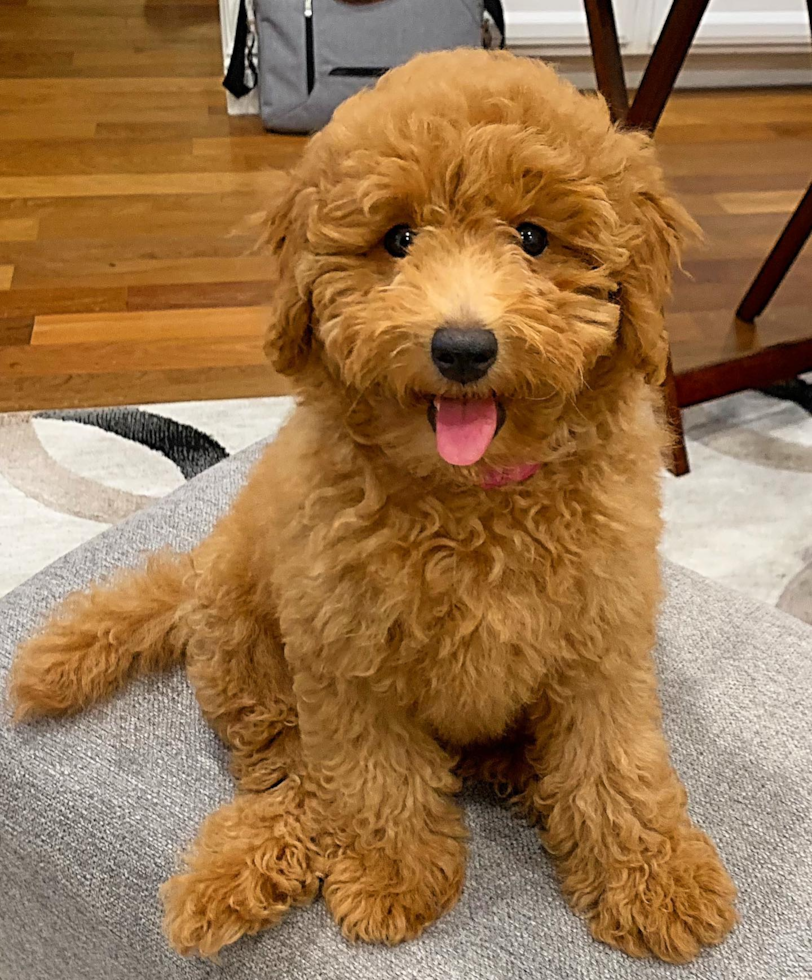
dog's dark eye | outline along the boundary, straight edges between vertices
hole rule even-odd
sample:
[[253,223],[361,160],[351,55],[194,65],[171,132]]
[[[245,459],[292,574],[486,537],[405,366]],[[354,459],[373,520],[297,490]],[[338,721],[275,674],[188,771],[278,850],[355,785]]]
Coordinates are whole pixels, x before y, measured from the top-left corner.
[[416,237],[416,233],[413,229],[406,225],[401,224],[389,229],[384,237],[383,242],[385,248],[391,255],[397,258],[401,258],[405,256],[412,245]]
[[520,236],[523,250],[528,254],[535,257],[539,255],[546,249],[548,242],[548,236],[546,231],[541,227],[532,223],[527,222],[519,225],[516,229]]

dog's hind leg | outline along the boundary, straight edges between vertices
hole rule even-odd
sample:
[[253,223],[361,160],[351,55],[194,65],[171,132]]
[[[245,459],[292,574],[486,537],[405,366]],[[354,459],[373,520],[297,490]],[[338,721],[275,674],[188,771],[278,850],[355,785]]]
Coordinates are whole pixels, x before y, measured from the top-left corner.
[[301,774],[299,729],[291,679],[265,584],[240,557],[240,549],[206,550],[199,558],[198,604],[192,615],[192,634],[187,651],[187,670],[205,717],[231,750],[231,768],[239,787],[235,799],[207,818],[186,855],[184,872],[171,879],[162,889],[165,911],[164,930],[177,951],[213,957],[222,946],[277,922],[289,907],[311,901],[319,891],[319,858],[314,834],[308,829],[308,800]]
[[296,768],[299,752],[298,722],[291,676],[285,658],[267,582],[252,574],[234,548],[218,549],[217,542],[205,543],[195,561],[199,572],[195,606],[189,617],[190,634],[186,660],[187,672],[204,716],[231,751],[231,770],[241,790],[260,791],[276,784]]
[[231,751],[231,769],[240,790],[261,791],[275,785],[292,772],[298,772],[299,748],[299,731],[291,678],[273,621],[224,614],[221,618],[210,605],[195,615],[195,632],[188,649],[187,671],[204,716]]
[[522,718],[500,738],[493,742],[469,746],[462,751],[455,772],[465,780],[483,782],[491,785],[498,796],[506,801],[519,802],[521,797],[535,777],[535,771],[527,753],[533,744],[524,728],[525,722]]
[[22,721],[39,716],[72,714],[114,693],[133,675],[167,669],[182,659],[187,634],[181,610],[193,587],[191,562],[187,555],[160,553],[149,558],[145,568],[120,572],[113,580],[70,595],[38,632],[20,646],[10,672],[7,689],[15,720]]

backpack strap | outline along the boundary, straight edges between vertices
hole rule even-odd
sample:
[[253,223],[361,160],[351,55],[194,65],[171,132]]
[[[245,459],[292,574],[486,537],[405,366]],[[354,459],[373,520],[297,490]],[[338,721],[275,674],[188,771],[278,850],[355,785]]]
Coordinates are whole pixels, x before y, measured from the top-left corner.
[[504,10],[501,0],[484,0],[484,7],[486,12],[494,22],[500,34],[500,48],[505,48],[506,42],[506,36]]
[[[238,98],[245,96],[257,85],[257,72],[252,59],[252,52],[249,48],[249,32],[247,12],[245,0],[240,0],[236,25],[234,42],[228,68],[222,83],[223,87],[234,96]],[[251,85],[247,84],[246,79],[247,73],[251,78]],[[253,48],[253,42],[250,47]]]

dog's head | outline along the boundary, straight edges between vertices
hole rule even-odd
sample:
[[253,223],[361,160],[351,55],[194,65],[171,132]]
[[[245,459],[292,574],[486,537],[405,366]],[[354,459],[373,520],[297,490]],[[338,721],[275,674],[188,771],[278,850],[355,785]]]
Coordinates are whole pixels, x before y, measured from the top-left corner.
[[339,107],[329,125],[310,142],[271,223],[271,239],[278,265],[275,313],[265,348],[276,370],[296,377],[302,389],[343,394],[347,422],[358,440],[376,445],[418,473],[463,466],[468,479],[481,480],[483,469],[534,462],[542,442],[585,392],[635,372],[654,384],[663,378],[667,351],[662,309],[670,286],[672,261],[692,221],[667,193],[648,137],[612,127],[602,99],[582,95],[542,63],[478,50],[422,55]]

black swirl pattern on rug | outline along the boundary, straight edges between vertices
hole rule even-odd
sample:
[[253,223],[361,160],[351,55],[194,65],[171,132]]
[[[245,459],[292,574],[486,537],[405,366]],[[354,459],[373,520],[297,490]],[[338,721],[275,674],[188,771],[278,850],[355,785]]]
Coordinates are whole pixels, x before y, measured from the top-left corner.
[[794,402],[812,415],[812,384],[799,376],[790,380],[763,387],[759,389],[762,393],[775,398]]
[[163,455],[178,467],[187,481],[230,455],[221,444],[197,428],[160,415],[129,407],[116,408],[39,411],[35,414],[36,418],[52,419],[75,422],[96,427],[144,446]]

